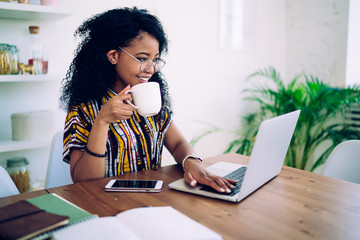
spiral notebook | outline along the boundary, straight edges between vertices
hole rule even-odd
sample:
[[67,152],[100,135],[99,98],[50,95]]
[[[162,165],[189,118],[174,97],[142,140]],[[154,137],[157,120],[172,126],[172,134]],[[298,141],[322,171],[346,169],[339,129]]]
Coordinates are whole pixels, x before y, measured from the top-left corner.
[[[69,218],[69,222],[68,226],[76,224],[85,221],[95,218],[98,218],[98,215],[92,214],[70,202],[65,199],[54,193],[52,193],[26,200],[29,202],[46,211],[54,214],[68,216]],[[35,239],[46,239],[50,237],[54,231],[58,231],[60,229],[56,229],[56,230],[45,233],[34,238]]]

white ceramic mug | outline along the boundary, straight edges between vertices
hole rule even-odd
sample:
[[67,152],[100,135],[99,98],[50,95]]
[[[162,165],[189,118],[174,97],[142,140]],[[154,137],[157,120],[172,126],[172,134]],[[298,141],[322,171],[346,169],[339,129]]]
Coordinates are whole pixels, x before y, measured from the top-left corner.
[[158,83],[156,82],[147,82],[145,83],[137,84],[127,91],[124,93],[129,93],[132,95],[132,99],[134,103],[133,105],[129,100],[125,101],[132,106],[137,110],[139,114],[145,117],[149,117],[158,114],[161,108],[162,101],[161,100],[161,96],[160,87]]

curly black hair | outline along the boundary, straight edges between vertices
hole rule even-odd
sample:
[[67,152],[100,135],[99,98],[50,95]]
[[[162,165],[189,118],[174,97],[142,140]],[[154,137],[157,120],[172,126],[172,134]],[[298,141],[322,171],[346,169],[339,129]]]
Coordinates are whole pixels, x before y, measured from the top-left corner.
[[[123,8],[110,10],[94,16],[86,21],[75,31],[74,36],[80,36],[82,39],[74,53],[75,56],[62,83],[62,95],[60,98],[61,107],[67,110],[70,106],[88,102],[88,101],[101,98],[106,92],[110,88],[114,86],[116,79],[116,74],[114,66],[109,62],[106,53],[111,50],[129,46],[130,42],[139,35],[140,31],[147,32],[158,40],[160,56],[168,51],[168,40],[161,23],[155,16],[149,14],[147,10],[134,8]],[[149,81],[159,82],[162,95],[163,107],[167,107],[171,109],[167,83],[161,73],[159,71],[153,75]]]

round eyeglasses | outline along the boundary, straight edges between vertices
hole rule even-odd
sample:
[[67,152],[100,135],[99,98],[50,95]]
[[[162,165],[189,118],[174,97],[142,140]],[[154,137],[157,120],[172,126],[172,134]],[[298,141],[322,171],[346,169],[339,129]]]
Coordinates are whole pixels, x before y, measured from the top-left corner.
[[140,63],[140,70],[141,72],[145,72],[147,70],[151,67],[153,67],[155,72],[159,71],[163,68],[166,63],[165,61],[160,58],[154,58],[156,59],[148,58],[138,58],[134,56],[122,48],[120,46],[119,49],[126,53],[128,55],[133,59],[139,63]]

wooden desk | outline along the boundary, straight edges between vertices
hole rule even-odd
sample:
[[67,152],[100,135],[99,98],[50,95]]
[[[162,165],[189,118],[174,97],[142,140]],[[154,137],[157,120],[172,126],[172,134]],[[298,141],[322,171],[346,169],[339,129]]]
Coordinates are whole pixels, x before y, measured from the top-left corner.
[[[113,215],[128,209],[144,206],[165,206],[169,205],[222,235],[224,239],[333,239],[360,239],[360,185],[284,166],[279,176],[239,203],[231,203],[176,191],[168,188],[169,183],[182,177],[182,171],[180,166],[172,165],[153,170],[123,175],[117,178],[146,179],[160,179],[164,181],[164,187],[161,193],[128,193],[104,192],[104,187],[110,178],[91,181],[59,187],[45,190],[51,193],[56,193],[90,212],[103,216]],[[225,161],[243,163],[247,163],[248,157],[235,154],[228,154],[206,159],[206,164],[218,161]],[[0,206],[17,201],[22,197],[26,199],[45,192],[45,191],[0,199]]]

